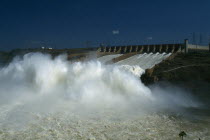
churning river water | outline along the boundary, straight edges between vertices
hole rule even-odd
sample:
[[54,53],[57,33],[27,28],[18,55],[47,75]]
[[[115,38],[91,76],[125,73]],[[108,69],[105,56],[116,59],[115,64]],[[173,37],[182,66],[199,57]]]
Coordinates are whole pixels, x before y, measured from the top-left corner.
[[[177,87],[169,88],[164,88],[154,85],[150,88],[144,85],[138,77],[145,71],[138,66],[133,66],[105,65],[96,60],[91,60],[83,62],[71,62],[67,60],[65,55],[59,56],[53,59],[48,55],[37,53],[26,54],[23,58],[16,58],[8,65],[0,68],[0,140],[32,140],[36,139],[51,140],[89,140],[149,140],[180,140],[179,133],[184,130],[188,135],[183,139],[190,140],[210,140],[210,118],[207,113],[202,113],[208,111],[205,104],[189,93],[182,89]],[[150,60],[154,63],[155,59]],[[151,63],[149,61],[144,63]]]

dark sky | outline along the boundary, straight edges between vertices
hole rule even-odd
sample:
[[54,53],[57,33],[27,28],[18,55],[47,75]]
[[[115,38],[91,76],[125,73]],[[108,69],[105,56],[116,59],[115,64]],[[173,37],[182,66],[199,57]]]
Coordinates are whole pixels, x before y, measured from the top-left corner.
[[[51,46],[55,48],[63,48],[84,47],[88,44],[89,46],[96,45],[100,43],[113,44],[140,44],[149,38],[151,43],[178,40],[183,40],[186,38],[192,38],[192,33],[195,32],[198,39],[199,40],[201,33],[203,42],[207,41],[210,34],[210,0],[127,0],[57,0],[0,0],[0,50],[7,50],[17,48],[39,47],[42,45]],[[119,31],[119,34],[113,34],[113,30]]]

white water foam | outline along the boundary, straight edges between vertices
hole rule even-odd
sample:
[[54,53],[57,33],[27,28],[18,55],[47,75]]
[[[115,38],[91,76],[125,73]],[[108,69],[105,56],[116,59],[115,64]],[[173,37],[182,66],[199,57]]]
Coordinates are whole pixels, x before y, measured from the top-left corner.
[[[179,108],[192,107],[197,107],[200,105],[191,98],[175,97],[172,92],[167,96],[161,92],[156,94],[154,93],[140,81],[138,77],[132,74],[133,72],[140,76],[142,70],[128,72],[131,68],[124,68],[114,65],[103,65],[98,61],[78,62],[72,63],[66,60],[66,56],[59,56],[53,59],[48,55],[44,55],[39,53],[27,54],[22,58],[17,58],[7,66],[0,70],[0,139],[7,139],[70,139],[135,139],[139,138],[144,139],[169,139],[169,137],[175,138],[181,127],[178,120],[171,119],[167,114],[159,115],[157,113],[167,110],[178,112]],[[194,138],[198,132],[192,129],[192,138]],[[199,136],[207,132],[202,129]],[[162,132],[166,136],[161,136]]]

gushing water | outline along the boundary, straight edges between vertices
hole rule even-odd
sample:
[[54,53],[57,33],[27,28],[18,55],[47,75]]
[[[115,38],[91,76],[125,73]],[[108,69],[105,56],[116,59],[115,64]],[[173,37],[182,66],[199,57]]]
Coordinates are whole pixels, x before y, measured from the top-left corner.
[[[196,125],[186,120],[182,120],[178,119],[177,115],[173,116],[169,115],[169,112],[173,114],[178,114],[182,109],[190,107],[199,107],[200,104],[187,94],[184,96],[166,92],[157,89],[153,91],[141,83],[138,76],[134,75],[135,72],[124,66],[112,65],[104,65],[97,61],[92,60],[85,62],[73,62],[67,61],[65,55],[56,57],[54,60],[49,55],[45,55],[38,53],[33,54],[27,54],[22,58],[16,58],[7,66],[0,69],[0,139],[92,139],[177,139],[177,133],[184,127]],[[190,138],[196,138],[196,135],[210,137],[207,133],[209,129],[203,129],[197,130],[191,129],[190,134]]]
[[116,64],[121,65],[139,66],[140,67],[145,70],[146,69],[150,68],[159,63],[163,60],[170,56],[171,54],[172,53],[165,54],[167,53],[154,53],[156,54],[150,53],[148,54],[146,53],[142,54],[138,54],[128,58],[124,60],[122,60],[116,63]]

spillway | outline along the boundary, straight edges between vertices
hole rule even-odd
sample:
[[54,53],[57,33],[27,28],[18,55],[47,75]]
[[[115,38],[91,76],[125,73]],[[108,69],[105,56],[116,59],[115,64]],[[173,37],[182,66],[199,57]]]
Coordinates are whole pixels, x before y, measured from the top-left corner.
[[114,54],[112,55],[106,55],[98,58],[97,60],[104,64],[105,63],[111,61],[111,60],[120,56],[122,56],[122,54]]
[[142,54],[138,54],[128,58],[120,61],[115,64],[120,65],[127,65],[134,66],[136,65],[142,68],[143,69],[147,69],[152,67],[156,64],[160,63],[161,61],[165,59],[171,55],[171,53],[165,54],[167,53],[154,53],[156,54],[150,53],[148,54],[146,53]]

